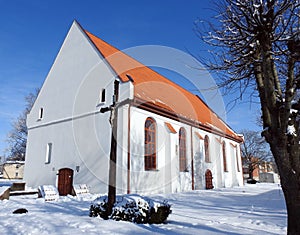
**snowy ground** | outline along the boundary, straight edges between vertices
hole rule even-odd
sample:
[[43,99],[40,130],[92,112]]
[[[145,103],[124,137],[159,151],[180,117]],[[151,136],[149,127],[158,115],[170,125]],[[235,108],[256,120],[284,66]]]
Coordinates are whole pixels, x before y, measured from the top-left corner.
[[[88,235],[93,234],[203,234],[257,234],[286,234],[286,211],[284,203],[283,194],[280,188],[277,184],[265,184],[261,183],[256,185],[247,185],[243,187],[235,188],[196,191],[165,195],[156,195],[152,197],[164,201],[166,198],[172,206],[173,213],[169,217],[166,223],[158,225],[140,224],[135,224],[127,222],[105,221],[98,218],[92,218],[88,216],[90,203],[97,195],[91,195],[89,198],[61,197],[58,202],[44,202],[44,200],[35,196],[11,196],[9,200],[0,201],[0,234],[84,234]],[[17,208],[26,208],[29,212],[26,214],[11,214]]]

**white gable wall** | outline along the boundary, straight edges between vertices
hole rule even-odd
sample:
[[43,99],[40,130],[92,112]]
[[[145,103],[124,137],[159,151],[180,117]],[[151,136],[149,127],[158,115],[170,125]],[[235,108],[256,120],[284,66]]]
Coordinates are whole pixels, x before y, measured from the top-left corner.
[[[58,170],[65,167],[74,169],[74,183],[83,183],[89,185],[91,192],[106,192],[108,161],[110,145],[110,137],[109,113],[99,113],[100,108],[108,106],[112,103],[114,76],[110,67],[109,68],[78,25],[74,22],[48,75],[37,99],[27,119],[27,124],[29,130],[25,169],[25,179],[28,186],[36,187],[43,184],[56,184]],[[120,88],[120,97],[125,100],[127,95],[133,95],[129,84],[122,84]],[[50,163],[45,163],[47,147],[48,142],[52,144],[52,151]],[[106,91],[106,103],[100,103],[100,92],[104,87]],[[44,112],[42,120],[38,119],[40,107]],[[78,173],[75,168],[80,168]]]

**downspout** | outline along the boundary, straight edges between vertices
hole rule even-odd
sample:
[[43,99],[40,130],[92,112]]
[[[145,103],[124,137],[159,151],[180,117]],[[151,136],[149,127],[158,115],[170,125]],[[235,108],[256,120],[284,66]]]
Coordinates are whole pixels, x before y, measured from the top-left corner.
[[130,125],[130,117],[131,109],[131,105],[129,102],[128,107],[128,115],[127,119],[128,123],[128,132],[127,136],[128,140],[127,149],[127,194],[130,194],[130,132],[131,134]]
[[191,166],[192,182],[192,189],[193,191],[195,187],[194,186],[194,161],[193,146],[193,128],[191,125]]

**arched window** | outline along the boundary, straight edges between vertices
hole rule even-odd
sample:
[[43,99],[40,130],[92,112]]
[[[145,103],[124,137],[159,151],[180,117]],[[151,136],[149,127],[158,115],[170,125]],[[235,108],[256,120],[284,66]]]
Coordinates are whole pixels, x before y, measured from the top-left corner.
[[186,132],[184,128],[180,128],[179,133],[179,167],[181,172],[183,172],[187,170],[186,155]]
[[210,162],[209,146],[209,137],[206,135],[204,139],[204,143],[205,155],[205,162]]
[[156,124],[155,120],[151,118],[147,118],[145,122],[145,130],[144,128],[145,133],[144,152],[144,158],[145,170],[156,170]]
[[238,145],[236,148],[236,155],[237,169],[239,173],[240,171],[240,167],[239,164],[240,166],[239,161],[239,156]]
[[227,159],[226,154],[226,146],[225,141],[223,141],[222,146],[223,161],[223,163],[224,171],[227,172],[228,171],[227,166],[227,162],[226,159],[227,161],[226,157]]

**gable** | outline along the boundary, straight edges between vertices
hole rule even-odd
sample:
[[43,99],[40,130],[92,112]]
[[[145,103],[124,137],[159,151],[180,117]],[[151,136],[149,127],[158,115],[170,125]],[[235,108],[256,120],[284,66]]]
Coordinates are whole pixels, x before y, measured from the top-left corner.
[[[99,101],[99,93],[102,88],[106,88],[111,81],[113,72],[110,67],[106,63],[102,63],[103,58],[95,48],[81,28],[75,21],[71,27],[48,74],[37,98],[27,118],[27,124],[28,128],[36,126],[44,125],[55,122],[61,122],[77,116],[95,112],[97,108],[97,101]],[[43,109],[43,118],[39,118],[39,110]],[[107,90],[107,96],[109,100],[112,95]]]
[[163,76],[124,53],[109,44],[87,31],[85,31],[86,34],[94,44],[101,54],[111,66],[122,82],[132,81],[134,85],[134,97],[138,104],[152,106],[167,112],[174,116],[176,119],[188,121],[203,129],[216,132],[220,135],[224,135],[239,142],[242,142],[242,138],[237,134],[224,122],[205,104],[203,100]]

